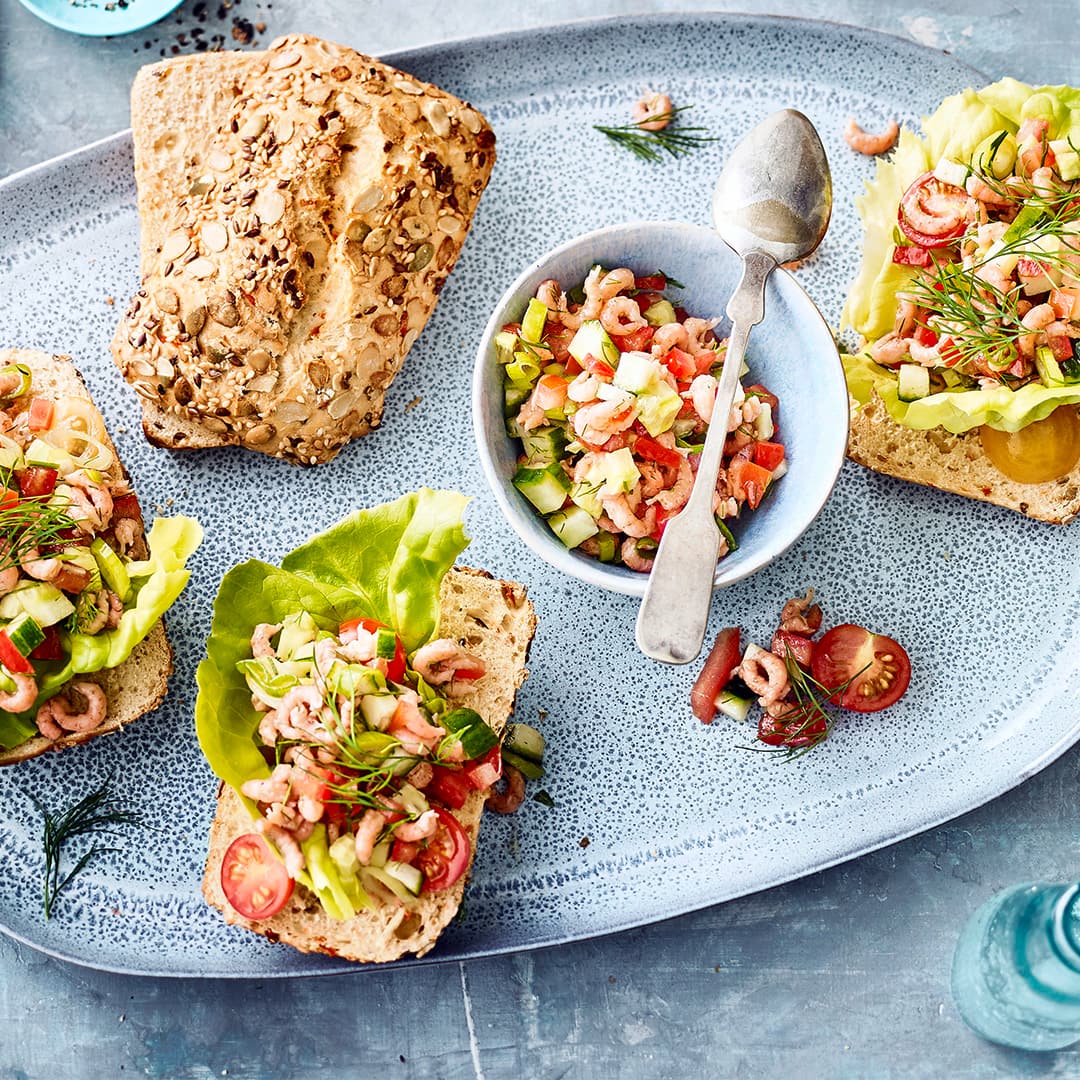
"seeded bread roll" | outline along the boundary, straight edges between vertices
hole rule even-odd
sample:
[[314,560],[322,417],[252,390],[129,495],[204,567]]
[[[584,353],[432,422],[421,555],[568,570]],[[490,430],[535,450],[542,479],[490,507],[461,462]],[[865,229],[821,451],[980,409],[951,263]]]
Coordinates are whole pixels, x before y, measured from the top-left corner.
[[853,411],[849,432],[848,455],[854,461],[878,472],[1011,509],[1034,519],[1054,524],[1067,524],[1080,513],[1080,464],[1060,479],[1043,483],[1023,484],[1009,479],[998,470],[983,451],[977,429],[955,435],[943,429],[920,431],[906,428],[892,420],[880,399],[876,396],[865,405]]
[[[460,906],[468,874],[445,891],[423,895],[411,906],[381,904],[348,920],[336,920],[325,913],[313,893],[299,885],[284,908],[272,918],[256,922],[241,917],[226,900],[220,881],[222,860],[231,842],[255,828],[244,802],[224,783],[219,789],[216,813],[211,829],[209,854],[202,889],[208,902],[223,913],[225,920],[301,950],[368,962],[391,961],[411,952],[421,957],[433,947],[443,928],[453,919]],[[455,700],[455,704],[474,708],[496,730],[501,732],[513,710],[515,693],[527,676],[526,661],[537,618],[522,585],[494,579],[483,571],[455,568],[448,573],[442,586],[439,636],[455,638],[485,661],[486,673]],[[452,811],[469,836],[474,851],[487,792],[471,792],[464,808]]]
[[[119,731],[123,726],[156,709],[164,697],[172,667],[172,651],[160,619],[145,639],[137,645],[126,661],[118,667],[93,674],[76,676],[79,680],[97,682],[106,693],[107,705],[106,720],[91,732],[69,734],[52,742],[40,734],[13,748],[0,748],[0,766],[17,763],[49,751],[63,749],[102,735]],[[81,376],[69,357],[22,349],[0,349],[0,368],[19,363],[30,368],[34,392],[50,398],[91,398]],[[120,475],[122,467],[117,463],[115,477]],[[116,453],[111,441],[106,437],[106,444]]]
[[307,465],[331,460],[348,440],[379,424],[386,390],[424,326],[458,256],[494,162],[494,136],[482,114],[447,93],[345,47],[300,34],[277,40],[269,50],[180,57],[142,68],[132,90],[132,120],[140,218],[142,285],[116,331],[113,359],[143,399],[144,429],[151,442],[179,449],[237,444]]

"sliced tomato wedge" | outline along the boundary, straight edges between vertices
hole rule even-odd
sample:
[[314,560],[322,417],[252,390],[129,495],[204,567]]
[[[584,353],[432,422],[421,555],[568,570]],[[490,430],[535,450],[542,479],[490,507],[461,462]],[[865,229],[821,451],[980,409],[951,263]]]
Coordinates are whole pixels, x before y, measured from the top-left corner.
[[968,224],[967,214],[972,201],[964,189],[941,181],[928,171],[914,181],[901,198],[897,213],[899,226],[904,235],[915,244],[928,249],[943,247],[963,234]]
[[621,352],[642,351],[647,350],[655,331],[654,327],[646,325],[630,333],[613,337]]
[[5,630],[0,630],[0,662],[10,673],[27,674],[32,674],[34,670],[29,660],[18,651]]
[[[387,661],[386,678],[392,682],[401,683],[405,679],[406,663],[406,654],[399,635],[396,639],[395,654],[392,660]],[[368,618],[355,618],[343,622],[339,628],[339,633],[343,634],[348,630],[352,630],[359,627],[372,633],[381,628],[389,629],[384,623]]]
[[663,274],[657,273],[655,274],[642,276],[635,278],[635,289],[654,292],[661,292],[667,287],[667,279]]
[[666,447],[647,435],[639,435],[634,444],[634,453],[644,459],[653,461],[661,465],[677,468],[682,464],[682,455],[676,450]]
[[754,442],[752,449],[752,459],[754,463],[771,472],[777,468],[784,461],[785,451],[783,444],[766,441]]
[[20,492],[24,497],[37,497],[50,495],[54,492],[59,472],[54,468],[43,466],[30,466],[19,475],[18,480]]
[[809,637],[795,632],[778,629],[774,634],[771,644],[772,653],[784,659],[790,654],[802,668],[810,670],[814,648],[814,643]]
[[430,797],[436,799],[452,809],[462,809],[474,787],[462,771],[441,766],[432,766],[433,778],[424,791]]
[[44,639],[30,654],[30,659],[53,661],[62,659],[63,654],[61,641],[58,627],[53,625],[43,628]]
[[843,624],[828,631],[815,646],[811,666],[813,678],[827,688],[846,687],[833,695],[831,700],[844,708],[861,712],[875,712],[894,704],[905,692],[910,682],[911,668],[907,652],[894,638],[874,633],[856,624]]
[[691,704],[693,715],[703,723],[710,724],[716,712],[716,698],[727,683],[741,660],[740,627],[728,627],[719,632],[701,672],[697,678],[691,692]]
[[244,918],[255,920],[268,919],[282,910],[292,894],[294,884],[281,860],[272,852],[263,837],[256,833],[248,833],[234,840],[227,850],[222,862],[220,877],[222,888],[229,903]]
[[736,456],[729,466],[728,471],[732,494],[738,499],[743,497],[751,508],[755,508],[759,505],[772,478],[772,472],[740,456]]
[[471,847],[468,836],[459,822],[449,811],[435,807],[440,822],[437,831],[415,858],[414,863],[425,875],[423,892],[437,892],[449,888],[463,875],[469,864]]
[[698,373],[696,360],[692,355],[677,347],[673,347],[665,355],[660,358],[660,362],[665,365],[674,377],[678,380],[690,380]]
[[929,249],[915,244],[910,245],[899,245],[894,248],[892,255],[892,262],[897,265],[901,265],[921,267],[929,267],[931,263],[931,255]]
[[616,370],[606,361],[589,354],[585,356],[584,365],[584,370],[588,373],[606,379],[613,379]]

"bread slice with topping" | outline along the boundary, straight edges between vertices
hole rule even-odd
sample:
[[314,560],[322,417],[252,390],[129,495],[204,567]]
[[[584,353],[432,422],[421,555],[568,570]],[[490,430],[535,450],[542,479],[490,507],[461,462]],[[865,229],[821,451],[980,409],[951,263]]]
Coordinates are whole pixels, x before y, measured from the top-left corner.
[[[126,725],[157,708],[164,697],[173,666],[173,654],[160,620],[119,667],[77,677],[81,680],[96,682],[105,691],[107,702],[106,720],[90,732],[68,734],[54,742],[39,734],[12,748],[0,748],[0,765],[15,764],[51,750],[64,749],[104,734],[118,732]],[[31,371],[33,392],[52,399],[78,398],[93,403],[81,375],[69,357],[24,349],[0,349],[0,368],[20,363]],[[123,471],[117,456],[114,478],[119,478]],[[115,448],[106,433],[104,442],[115,455]]]
[[[222,860],[231,842],[254,829],[254,824],[243,802],[230,786],[220,786],[202,889],[207,902],[221,911],[227,921],[304,951],[368,962],[386,962],[411,953],[421,957],[432,948],[444,927],[453,919],[460,906],[468,874],[444,891],[422,895],[412,905],[379,905],[348,920],[336,920],[325,913],[314,894],[299,884],[284,908],[270,919],[256,922],[241,917],[227,902],[220,881]],[[494,579],[484,572],[457,567],[448,572],[442,584],[439,637],[452,637],[485,661],[486,673],[453,700],[455,705],[473,708],[500,733],[513,711],[515,693],[527,676],[526,661],[536,622],[534,610],[523,585]],[[463,808],[453,812],[469,836],[474,854],[487,792],[472,792]]]
[[940,428],[927,431],[909,429],[893,421],[879,397],[875,396],[864,405],[853,410],[849,431],[848,456],[854,461],[880,473],[1009,508],[1034,519],[1054,524],[1067,524],[1080,513],[1080,464],[1055,481],[1028,484],[1019,483],[1003,475],[990,460],[982,448],[977,428],[957,435]]
[[424,326],[461,249],[495,159],[493,132],[481,113],[449,94],[348,48],[304,35],[289,35],[261,53],[235,52],[178,57],[142,68],[132,88],[132,121],[141,234],[141,284],[113,338],[113,359],[143,399],[144,429],[151,442],[176,449],[238,444],[304,465],[330,461],[347,441],[379,424],[385,392]]

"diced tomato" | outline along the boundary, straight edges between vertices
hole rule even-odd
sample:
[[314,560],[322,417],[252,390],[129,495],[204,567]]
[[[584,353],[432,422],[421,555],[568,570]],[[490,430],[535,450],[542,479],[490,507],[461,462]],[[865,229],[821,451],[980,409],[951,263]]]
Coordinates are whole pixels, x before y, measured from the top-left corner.
[[557,362],[564,364],[573,359],[568,352],[568,347],[576,332],[569,328],[549,321],[545,330],[544,343],[549,348]]
[[54,625],[43,628],[44,639],[30,654],[30,659],[52,661],[62,659],[63,653],[58,627]]
[[132,494],[113,497],[113,519],[131,519],[142,520],[142,513],[136,496]]
[[66,562],[61,564],[60,570],[52,581],[53,586],[63,591],[74,594],[82,592],[89,585],[91,577],[90,571],[83,567],[75,564]]
[[737,499],[744,498],[751,508],[755,508],[759,505],[772,478],[772,472],[737,455],[728,469],[728,476],[731,483],[732,493]]
[[263,838],[258,833],[248,833],[234,840],[227,850],[222,863],[220,877],[222,888],[229,903],[244,918],[255,920],[268,919],[280,911],[292,895],[294,884],[281,860],[275,856]]
[[22,655],[11,641],[6,630],[0,630],[0,662],[11,673],[32,674],[34,669],[28,658]]
[[19,493],[10,489],[4,488],[0,490],[0,509],[18,505],[20,501],[20,497]]
[[954,341],[947,337],[940,340],[938,348],[940,355],[945,366],[952,367],[960,363],[964,359],[963,354]]
[[614,336],[614,340],[621,352],[640,351],[647,351],[656,328],[646,325],[628,334]]
[[930,347],[934,345],[938,342],[939,336],[934,330],[927,326],[921,324],[916,327],[913,338],[917,343],[923,346]]
[[772,653],[784,659],[790,654],[801,667],[809,669],[812,659],[814,644],[812,640],[805,635],[781,629],[777,629],[774,634],[771,644]]
[[677,468],[682,464],[683,456],[676,450],[666,447],[647,435],[639,435],[634,444],[634,452],[643,459],[654,461],[661,465]]
[[667,278],[662,274],[657,274],[641,276],[635,279],[635,288],[639,290],[647,290],[655,292],[662,292],[667,286]]
[[772,473],[783,461],[785,456],[785,447],[780,443],[765,441],[760,441],[752,444],[753,462]]
[[761,384],[750,384],[745,391],[747,396],[756,396],[761,402],[770,404],[774,424],[776,422],[778,409],[780,404],[779,399]]
[[664,299],[658,290],[646,290],[644,291],[639,291],[633,298],[638,305],[640,311],[643,315],[656,303]]
[[685,380],[692,379],[698,373],[695,359],[692,355],[674,346],[665,355],[660,358],[660,362],[665,365],[674,377],[678,380]]
[[[406,656],[403,644],[399,635],[396,639],[395,654],[393,659],[387,662],[386,676],[389,681],[400,683],[404,680],[406,667]],[[347,631],[359,627],[373,633],[380,628],[387,628],[385,624],[371,618],[354,618],[340,624],[339,635]]]
[[716,711],[716,698],[741,662],[740,630],[737,626],[721,629],[691,692],[691,704],[693,715],[705,724],[711,723]]
[[610,379],[614,378],[615,370],[607,361],[593,356],[590,354],[585,357],[584,364],[584,369],[587,373],[595,375],[601,378]]
[[695,374],[708,374],[717,363],[721,363],[723,358],[722,354],[718,354],[709,349],[699,353],[694,356],[695,370]]
[[474,788],[460,770],[449,769],[443,766],[432,766],[433,778],[425,790],[428,797],[436,799],[452,809],[460,809],[464,806],[469,794]]
[[399,839],[395,839],[392,846],[390,857],[393,861],[402,863],[411,864],[421,850],[421,846],[419,842],[404,841]]
[[1072,339],[1063,333],[1051,334],[1047,331],[1047,341],[1055,360],[1060,361],[1069,360],[1073,358],[1073,354]]
[[928,267],[931,262],[930,250],[915,244],[911,245],[899,245],[894,248],[892,255],[892,262],[897,265],[901,265],[921,267]]
[[793,702],[790,711],[785,712],[781,717],[774,717],[767,713],[763,713],[759,721],[757,739],[769,745],[789,747],[793,749],[812,746],[823,740],[828,732],[828,722],[825,716],[809,707],[800,706]]
[[25,497],[37,497],[50,495],[54,492],[59,472],[54,468],[42,466],[30,466],[17,476],[21,494]]
[[29,431],[42,431],[49,430],[52,424],[54,415],[54,405],[52,401],[46,398],[36,397],[31,400],[28,416],[27,423]]
[[424,893],[441,891],[453,885],[467,870],[471,852],[471,845],[467,834],[455,817],[447,811],[437,807],[436,811],[439,818],[439,828],[416,857],[414,864],[424,873],[425,879],[423,889]]
[[1018,260],[1016,266],[1016,271],[1018,278],[1022,278],[1032,279],[1037,278],[1044,274],[1045,268],[1043,264],[1037,260],[1027,256],[1021,256]]
[[469,763],[461,771],[474,789],[483,791],[491,787],[502,776],[502,767],[501,746],[494,746],[485,755]]

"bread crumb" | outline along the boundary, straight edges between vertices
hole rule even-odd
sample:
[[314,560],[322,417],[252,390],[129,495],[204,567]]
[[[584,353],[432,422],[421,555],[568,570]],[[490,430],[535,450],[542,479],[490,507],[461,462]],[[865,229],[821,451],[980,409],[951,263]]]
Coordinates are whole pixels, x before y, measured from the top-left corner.
[[579,846],[583,849],[588,847],[590,844],[590,839],[588,836],[584,836],[579,842]]
[[105,299],[105,303],[110,306],[115,306],[115,298],[112,296],[107,296]]
[[421,396],[416,396],[406,405],[404,410],[406,414],[416,407],[422,400]]

